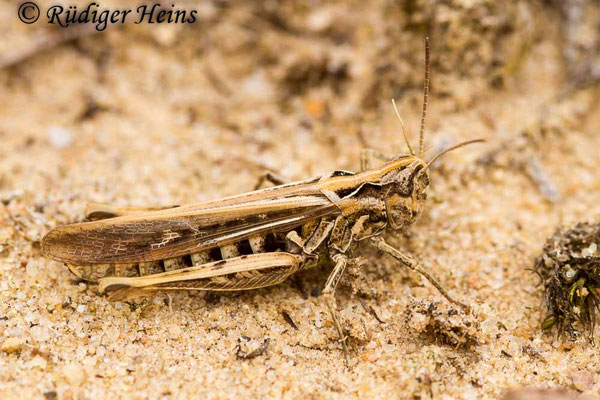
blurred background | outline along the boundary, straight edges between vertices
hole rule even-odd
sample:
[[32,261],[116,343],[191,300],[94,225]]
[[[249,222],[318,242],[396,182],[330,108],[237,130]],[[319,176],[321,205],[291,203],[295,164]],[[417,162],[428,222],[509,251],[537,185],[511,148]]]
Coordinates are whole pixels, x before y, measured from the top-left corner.
[[[557,224],[598,217],[600,204],[599,161],[600,6],[593,0],[539,0],[500,2],[479,0],[401,1],[177,1],[176,8],[197,11],[195,24],[117,24],[99,33],[92,25],[48,26],[43,12],[59,2],[37,1],[43,18],[27,26],[16,17],[20,2],[3,0],[0,6],[0,337],[22,340],[20,354],[0,353],[0,392],[3,398],[18,398],[25,393],[33,398],[174,397],[201,393],[216,399],[243,396],[424,398],[445,394],[453,398],[497,398],[506,388],[536,383],[598,394],[598,382],[573,389],[573,371],[597,371],[592,349],[581,346],[567,357],[556,340],[539,333],[541,291],[535,278],[524,272]],[[335,169],[359,170],[361,148],[370,147],[389,154],[407,151],[389,99],[395,98],[414,144],[417,140],[424,72],[424,37],[431,38],[431,89],[425,139],[430,154],[461,140],[485,138],[487,145],[466,147],[436,163],[429,209],[403,244],[455,292],[479,305],[480,351],[457,353],[434,338],[424,347],[421,334],[405,313],[413,300],[439,296],[417,278],[386,264],[372,266],[363,272],[370,279],[341,295],[340,305],[360,367],[344,373],[333,330],[315,298],[303,299],[292,285],[216,301],[186,294],[176,295],[172,314],[153,299],[142,309],[116,308],[84,284],[73,281],[65,267],[40,257],[38,240],[52,226],[81,220],[87,200],[125,205],[182,204],[250,191],[261,174],[270,170],[291,180],[313,177]],[[231,355],[239,336],[271,336],[270,357],[241,363]],[[371,302],[388,321],[380,325],[357,303],[356,296]],[[296,320],[303,320],[299,330],[290,329],[278,313],[282,303]],[[136,9],[142,2],[101,1],[101,8]],[[544,363],[523,349],[528,346],[544,353]],[[258,314],[257,321],[247,322],[247,314]],[[73,1],[81,9],[89,3]]]
[[[238,183],[231,183],[220,168],[235,169],[242,182],[269,168],[291,177],[310,176],[336,168],[356,169],[359,147],[371,147],[392,152],[405,151],[389,99],[395,97],[416,141],[424,71],[424,38],[431,35],[432,87],[428,144],[437,147],[456,140],[484,136],[497,141],[519,134],[525,127],[552,118],[551,108],[599,80],[599,9],[593,1],[519,1],[507,3],[468,1],[265,2],[191,1],[177,3],[177,8],[197,11],[195,24],[134,24],[135,17],[98,33],[92,25],[57,27],[44,23],[44,11],[56,3],[41,1],[42,18],[32,25],[23,24],[16,16],[18,2],[6,1],[1,4],[0,79],[1,122],[3,170],[0,180],[3,189],[25,185],[44,199],[50,194],[93,197],[93,200],[119,200],[135,187],[135,199],[144,202],[183,202],[205,197],[239,191]],[[477,108],[477,117],[458,127],[446,120]],[[103,9],[136,9],[138,2],[102,2]],[[158,176],[171,176],[172,189],[156,184]],[[47,177],[58,174],[65,179],[50,182]],[[88,3],[74,2],[81,10]]]

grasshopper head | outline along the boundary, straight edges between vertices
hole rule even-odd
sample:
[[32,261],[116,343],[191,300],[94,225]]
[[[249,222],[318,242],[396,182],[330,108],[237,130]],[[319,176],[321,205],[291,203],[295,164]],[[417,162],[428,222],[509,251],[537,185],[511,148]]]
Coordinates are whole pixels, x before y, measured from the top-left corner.
[[389,223],[393,229],[399,229],[411,225],[422,212],[427,195],[427,190],[430,184],[429,173],[429,167],[437,158],[450,151],[469,144],[484,141],[479,139],[461,143],[441,151],[428,162],[423,161],[424,146],[423,142],[425,122],[429,89],[430,63],[429,50],[429,38],[426,38],[425,55],[425,66],[424,97],[420,128],[418,153],[415,152],[408,139],[403,122],[394,100],[392,100],[393,107],[400,122],[404,138],[409,150],[410,155],[397,156],[384,167],[386,171],[382,178],[381,183],[384,190],[384,198],[387,217]]
[[430,184],[429,167],[437,159],[448,152],[473,143],[484,142],[480,139],[460,143],[444,150],[433,157],[429,162],[425,162],[421,157],[413,155],[406,155],[398,157],[384,166],[385,173],[381,180],[384,196],[385,207],[388,221],[393,229],[399,229],[411,225],[422,212],[427,195],[427,190]]
[[422,212],[430,181],[427,166],[425,162],[419,158],[414,156],[409,156],[409,164],[392,170],[383,177],[381,182],[384,190],[384,199],[387,218],[390,225],[393,229],[399,229],[411,225]]

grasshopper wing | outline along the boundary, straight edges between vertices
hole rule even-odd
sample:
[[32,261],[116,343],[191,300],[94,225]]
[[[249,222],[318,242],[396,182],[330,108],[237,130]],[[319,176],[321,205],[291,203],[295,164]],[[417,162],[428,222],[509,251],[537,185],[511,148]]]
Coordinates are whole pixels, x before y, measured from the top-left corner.
[[42,251],[49,258],[76,265],[144,262],[177,257],[232,243],[252,236],[273,232],[285,231],[325,216],[340,214],[339,208],[320,191],[314,180],[289,184],[213,201],[138,214],[63,226],[51,230],[42,240]]

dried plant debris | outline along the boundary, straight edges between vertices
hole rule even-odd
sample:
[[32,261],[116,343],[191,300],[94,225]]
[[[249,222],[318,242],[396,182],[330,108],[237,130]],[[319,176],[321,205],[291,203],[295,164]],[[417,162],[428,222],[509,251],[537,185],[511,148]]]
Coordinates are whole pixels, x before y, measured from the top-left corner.
[[479,328],[479,324],[474,315],[465,311],[461,308],[446,302],[435,301],[431,302],[420,300],[413,300],[406,312],[406,322],[414,331],[438,344],[448,345],[457,348],[464,348],[468,349],[476,345],[480,342],[478,336]]
[[293,319],[290,314],[287,310],[282,310],[282,314],[284,319],[290,326],[296,330],[298,330],[299,329],[297,325]]
[[251,359],[259,356],[265,353],[269,347],[270,339],[266,338],[261,341],[252,339],[245,336],[243,336],[238,339],[238,344],[235,353],[238,358],[243,359]]
[[549,238],[544,247],[543,254],[536,260],[535,271],[542,279],[545,290],[545,299],[549,314],[543,323],[543,327],[546,331],[556,324],[560,336],[566,332],[573,339],[580,335],[575,326],[578,321],[592,338],[596,315],[596,310],[600,304],[599,300],[600,276],[600,224],[586,223],[579,223],[572,227],[561,227]]

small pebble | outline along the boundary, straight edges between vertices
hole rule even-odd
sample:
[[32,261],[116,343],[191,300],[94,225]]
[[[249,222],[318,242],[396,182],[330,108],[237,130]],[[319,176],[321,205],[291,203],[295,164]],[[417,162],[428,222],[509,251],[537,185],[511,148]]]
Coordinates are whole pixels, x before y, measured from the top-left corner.
[[154,37],[156,41],[160,44],[164,46],[170,46],[177,40],[177,36],[178,32],[173,26],[169,25],[163,25],[158,27],[154,31]]
[[175,325],[171,327],[169,331],[170,331],[170,336],[173,338],[179,338],[181,334],[181,328],[177,325]]
[[55,391],[46,391],[48,392],[44,392],[43,395],[46,400],[55,400],[57,397],[57,392]]
[[6,330],[4,334],[6,336],[13,337],[17,337],[21,335],[23,333],[21,329],[17,328],[10,328]]
[[314,323],[317,328],[321,328],[322,327],[322,323],[321,318],[318,317],[320,316],[316,316],[314,322]]
[[70,146],[72,142],[73,138],[72,133],[68,130],[62,127],[58,126],[53,126],[48,129],[49,140],[52,146],[57,149],[63,149]]
[[0,348],[0,350],[10,354],[11,353],[20,352],[22,349],[25,343],[26,342],[22,339],[14,337],[10,337],[5,340]]
[[582,255],[585,257],[589,257],[594,256],[597,251],[598,247],[596,243],[591,243],[590,246],[584,249],[583,248]]
[[96,354],[98,357],[102,357],[106,355],[106,348],[103,346],[98,346],[96,350]]
[[594,377],[589,371],[585,370],[579,370],[572,372],[571,377],[573,382],[573,386],[578,390],[582,392],[588,391],[593,387],[594,383]]
[[85,379],[85,373],[83,369],[80,365],[73,363],[63,366],[62,372],[63,376],[70,385],[77,386],[81,385]]
[[42,370],[44,370],[47,366],[47,360],[42,357],[38,355],[37,355],[30,361],[29,366],[29,367],[34,368],[38,368]]

